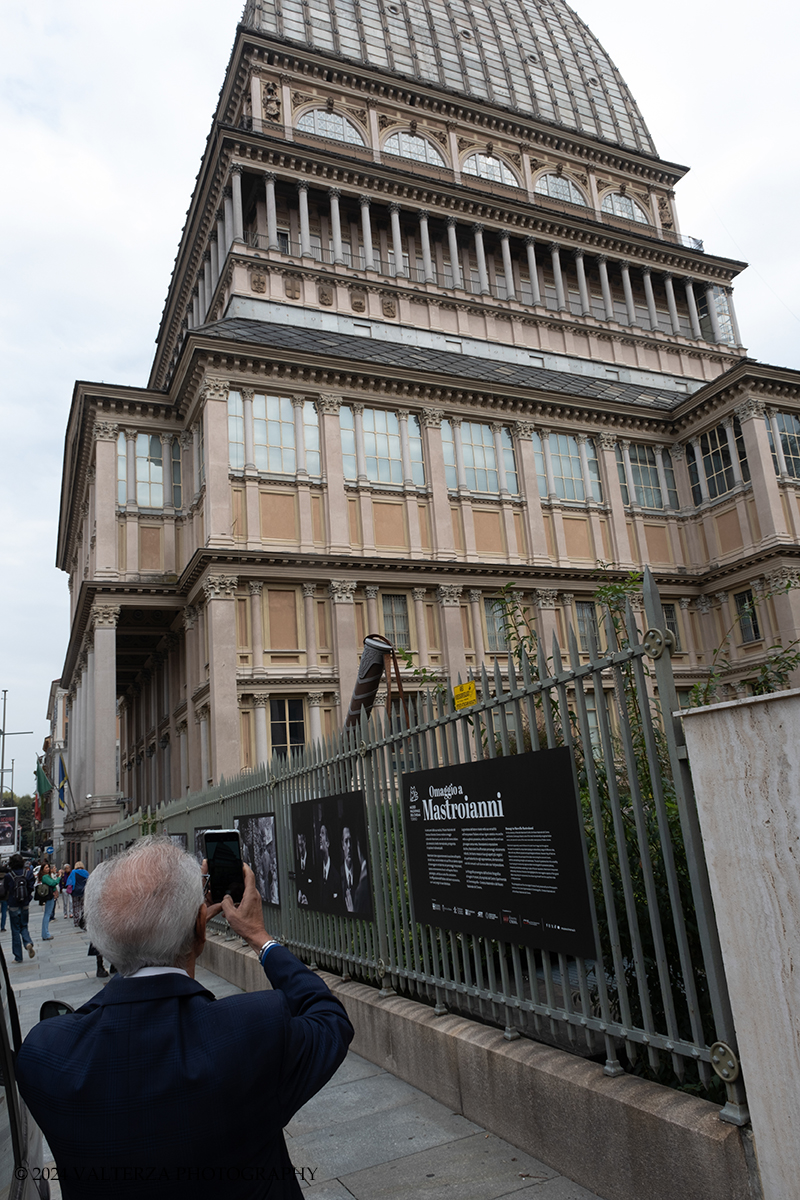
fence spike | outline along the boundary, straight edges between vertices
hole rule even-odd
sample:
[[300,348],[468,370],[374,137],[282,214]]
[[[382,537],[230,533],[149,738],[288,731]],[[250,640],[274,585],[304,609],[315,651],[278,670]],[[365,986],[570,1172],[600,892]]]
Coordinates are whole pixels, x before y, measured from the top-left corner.
[[561,649],[554,631],[552,639],[553,670],[555,675],[559,674],[562,670]]
[[547,662],[543,645],[541,641],[537,645],[537,668],[539,680],[540,682],[548,677],[548,673]]
[[580,665],[580,651],[572,622],[570,622],[568,628],[568,644],[570,660],[570,664],[573,669],[577,669]]

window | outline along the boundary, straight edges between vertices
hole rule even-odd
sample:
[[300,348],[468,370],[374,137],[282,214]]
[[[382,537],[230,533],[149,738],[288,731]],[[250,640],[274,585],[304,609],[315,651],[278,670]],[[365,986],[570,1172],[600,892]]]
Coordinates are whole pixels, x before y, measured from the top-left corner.
[[160,436],[139,433],[136,440],[136,490],[137,506],[144,508],[159,509],[163,507],[164,499],[162,445]]
[[384,630],[384,635],[393,645],[397,649],[404,649],[408,650],[411,648],[407,601],[406,595],[384,594],[382,598]]
[[304,114],[299,120],[296,127],[300,131],[305,132],[355,145],[365,146],[364,138],[354,124],[341,114],[323,109],[312,109]]
[[[713,304],[720,332],[720,342],[735,346],[736,342],[727,292],[721,287],[714,285],[712,289]],[[713,340],[713,326],[710,318],[707,293],[702,289],[696,299],[701,328],[704,337],[709,341]]]
[[580,649],[585,653],[590,653],[590,633],[594,640],[595,648],[599,648],[599,632],[595,605],[593,601],[577,601],[576,606],[576,611]]
[[382,151],[404,158],[439,166],[445,166],[444,158],[432,143],[426,139],[411,133],[403,132],[391,135],[385,142]]
[[[639,444],[632,444],[628,447],[635,493],[635,503],[644,508],[663,509],[665,505],[658,473],[656,454],[652,447]],[[669,452],[665,450],[662,454],[662,463],[668,490],[668,506],[676,510],[679,506],[672,464]],[[624,504],[631,504],[625,468],[623,447],[617,442],[616,447],[616,456],[619,480]]]
[[125,506],[127,502],[127,462],[126,439],[124,432],[119,432],[117,442],[117,501],[120,506]]
[[[795,414],[777,412],[775,419],[785,460],[787,472],[795,478],[800,478],[800,420]],[[774,443],[772,427],[769,417],[765,417],[776,476],[780,474],[780,467]]]
[[478,177],[483,179],[501,183],[507,186],[518,188],[520,184],[515,174],[502,159],[480,153],[476,153],[467,158],[461,169],[462,173]]
[[495,598],[484,598],[484,607],[487,635],[487,648],[490,653],[507,653],[507,643],[505,635],[503,609]]
[[[552,433],[548,436],[556,496],[561,500],[585,502],[586,497],[578,439],[562,433]],[[587,438],[586,447],[591,499],[602,502],[602,488],[596,450],[592,440]],[[533,440],[540,494],[545,498],[548,494],[544,449],[540,435],[534,430]]]
[[228,414],[229,463],[232,470],[243,471],[245,458],[245,443],[243,405],[241,394],[236,391],[229,391],[227,404]]
[[253,401],[254,452],[256,468],[260,471],[283,474],[294,474],[296,466],[294,414],[290,398],[254,394]]
[[624,218],[644,224],[650,223],[646,214],[642,208],[628,196],[621,193],[613,193],[605,196],[602,201],[601,206],[602,211]]
[[[588,728],[587,732],[592,749],[594,755],[602,753],[602,742],[597,707],[597,694],[592,690],[587,690],[584,695]],[[601,691],[600,696],[600,703],[605,705],[605,696]]]
[[171,446],[171,462],[172,474],[171,478],[172,488],[172,504],[175,509],[180,509],[182,505],[182,471],[181,448],[179,438],[173,438]]
[[580,189],[566,176],[554,174],[543,174],[537,181],[534,189],[536,193],[577,205],[586,206],[586,201]]
[[750,643],[761,639],[761,634],[758,622],[756,608],[752,591],[748,589],[742,592],[735,594],[734,598],[740,627],[743,644]]
[[[401,424],[397,414],[387,410],[365,408],[361,416],[362,424],[366,475],[371,482],[401,485],[403,481],[402,444]],[[344,477],[351,480],[357,479],[356,414],[350,406],[341,406],[340,415]],[[425,483],[421,430],[417,416],[409,415],[407,419],[409,452],[413,483],[420,485]]]
[[678,624],[676,606],[673,604],[663,604],[662,609],[665,626],[666,629],[674,635],[675,639],[675,650],[680,651],[681,647],[680,633]]
[[[719,425],[701,436],[699,441],[702,459],[702,466],[707,484],[709,497],[713,499],[730,491],[734,487],[735,481],[726,432],[724,426]],[[698,472],[700,467],[696,459],[694,446],[690,443],[687,447],[687,459],[694,503],[698,506],[702,500],[702,491]],[[739,419],[735,417],[733,428],[736,447],[743,480],[748,481],[750,476]]]
[[270,717],[271,751],[281,757],[285,757],[291,752],[299,751],[305,745],[304,708],[302,697],[270,697]]
[[[499,480],[493,431],[490,425],[464,421],[461,425],[461,438],[466,486],[470,491],[492,493],[499,493]],[[458,486],[454,431],[450,421],[443,421],[441,429],[447,486],[455,490]],[[501,445],[506,473],[506,487],[514,494],[518,494],[518,480],[512,440],[508,429],[501,430]]]
[[306,469],[309,476],[321,476],[321,465],[319,427],[319,419],[313,401],[305,401],[303,408],[303,420],[305,447]]

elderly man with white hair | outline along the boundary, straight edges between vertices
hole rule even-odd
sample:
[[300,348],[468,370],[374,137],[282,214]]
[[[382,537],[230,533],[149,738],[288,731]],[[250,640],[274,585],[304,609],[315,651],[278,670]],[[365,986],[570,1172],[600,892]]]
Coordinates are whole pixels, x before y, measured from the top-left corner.
[[[98,866],[85,886],[86,930],[100,953],[117,967],[118,975],[78,1012],[42,1022],[27,1036],[16,1063],[20,1090],[54,1154],[64,1200],[110,1200],[147,1195],[148,1199],[300,1197],[302,1193],[281,1132],[294,1113],[329,1080],[344,1059],[354,1032],[345,1012],[321,979],[267,933],[252,871],[245,867],[245,895],[237,907],[228,895],[221,904],[206,905],[201,869],[196,860],[166,838],[144,838],[119,856]],[[217,1000],[194,979],[195,963],[204,946],[207,919],[219,912],[258,955],[272,989]],[[50,1086],[53,1070],[58,1072],[59,1088]]]

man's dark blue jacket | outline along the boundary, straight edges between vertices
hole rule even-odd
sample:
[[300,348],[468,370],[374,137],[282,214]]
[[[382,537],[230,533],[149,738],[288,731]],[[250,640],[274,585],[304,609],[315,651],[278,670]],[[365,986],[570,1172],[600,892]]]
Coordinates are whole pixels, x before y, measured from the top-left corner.
[[266,955],[263,967],[274,989],[219,999],[181,973],[129,979],[117,977],[76,1013],[43,1021],[26,1038],[16,1062],[20,1090],[54,1155],[65,1200],[112,1200],[142,1196],[155,1200],[300,1197],[302,1193],[281,1132],[296,1111],[328,1081],[344,1059],[354,1032],[343,1008],[320,979],[284,948],[275,944]]

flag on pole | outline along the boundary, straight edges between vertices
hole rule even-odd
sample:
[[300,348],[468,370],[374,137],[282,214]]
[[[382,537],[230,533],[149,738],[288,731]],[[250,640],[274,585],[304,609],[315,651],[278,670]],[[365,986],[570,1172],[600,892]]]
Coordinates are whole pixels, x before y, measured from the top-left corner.
[[41,801],[52,791],[53,785],[48,779],[42,767],[38,757],[34,774],[36,781],[36,787],[34,799],[34,820],[40,823],[42,818],[41,811]]
[[60,811],[66,811],[65,792],[65,785],[69,785],[69,780],[62,754],[59,754],[59,773],[58,796],[58,802]]

